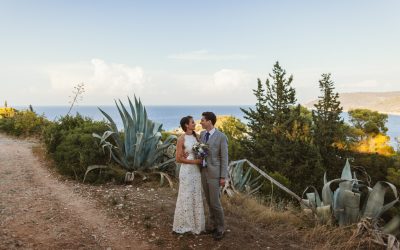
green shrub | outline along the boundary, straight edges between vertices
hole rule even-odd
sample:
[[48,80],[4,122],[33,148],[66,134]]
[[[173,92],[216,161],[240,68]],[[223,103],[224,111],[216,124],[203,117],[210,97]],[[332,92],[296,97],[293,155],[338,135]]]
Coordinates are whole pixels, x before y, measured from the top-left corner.
[[126,170],[122,169],[120,166],[116,165],[109,165],[109,168],[105,169],[96,169],[89,172],[86,177],[85,182],[86,183],[103,184],[111,181],[118,184],[122,184],[125,182],[125,178]]
[[179,137],[180,134],[174,132],[162,130],[161,133],[161,141],[165,141],[169,136],[173,135]]
[[13,133],[15,124],[15,120],[12,116],[11,118],[1,118],[0,121],[0,131],[10,134],[15,134]]
[[[104,122],[93,121],[92,119],[77,114],[76,116],[66,116],[46,127],[43,134],[43,140],[46,146],[47,151],[54,160],[58,169],[62,174],[73,177],[78,180],[83,180],[83,177],[88,166],[93,165],[105,165],[108,161],[108,157],[101,149],[97,140],[92,135],[92,133],[104,133],[108,128],[106,123]],[[88,181],[96,181],[94,177],[100,173],[102,173],[101,180],[108,176],[111,178],[116,171],[111,169],[110,170],[94,171],[88,175]]]
[[[263,185],[260,190],[261,195],[265,198],[266,198],[270,199],[271,197],[274,199],[278,199],[285,198],[287,199],[291,197],[287,195],[287,194],[278,187],[271,183],[269,180],[265,179],[263,183]],[[290,187],[291,183],[289,179],[280,173],[276,171],[272,172],[267,173],[274,179],[286,187]]]
[[12,135],[19,136],[38,136],[40,137],[44,128],[51,123],[42,115],[39,115],[34,112],[30,111],[19,111],[12,117],[0,119],[0,130]]
[[228,142],[228,146],[229,160],[232,161],[244,158],[246,158],[245,154],[244,154],[241,142],[245,137],[246,125],[240,121],[241,120],[237,118],[232,116],[228,116],[221,122],[220,129],[227,136]]

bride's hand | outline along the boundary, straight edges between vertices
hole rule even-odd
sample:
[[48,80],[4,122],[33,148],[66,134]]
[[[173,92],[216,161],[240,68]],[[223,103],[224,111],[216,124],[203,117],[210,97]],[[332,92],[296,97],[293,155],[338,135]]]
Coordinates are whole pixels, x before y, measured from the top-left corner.
[[202,163],[202,159],[198,159],[194,160],[195,162],[195,164],[201,164]]

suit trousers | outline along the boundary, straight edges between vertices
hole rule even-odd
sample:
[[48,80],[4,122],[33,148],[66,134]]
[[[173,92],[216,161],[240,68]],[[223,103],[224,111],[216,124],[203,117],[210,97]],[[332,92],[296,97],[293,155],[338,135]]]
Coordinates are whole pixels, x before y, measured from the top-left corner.
[[218,178],[208,178],[206,171],[202,171],[202,184],[206,199],[208,204],[210,215],[208,223],[209,227],[212,227],[212,229],[216,229],[220,232],[224,232],[224,214],[220,198],[220,187]]

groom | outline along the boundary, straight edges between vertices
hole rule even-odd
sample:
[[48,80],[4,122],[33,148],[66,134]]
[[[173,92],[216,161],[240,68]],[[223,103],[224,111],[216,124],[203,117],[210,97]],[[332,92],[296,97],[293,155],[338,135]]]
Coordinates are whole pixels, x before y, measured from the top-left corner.
[[220,198],[220,187],[224,186],[227,175],[228,163],[228,143],[225,134],[216,129],[214,126],[216,122],[216,115],[212,112],[203,112],[200,124],[204,130],[200,134],[200,141],[209,145],[209,150],[208,155],[206,158],[206,167],[202,167],[201,173],[203,190],[204,190],[210,213],[209,224],[207,231],[208,233],[212,233],[215,240],[219,240],[223,238],[224,234],[224,214]]

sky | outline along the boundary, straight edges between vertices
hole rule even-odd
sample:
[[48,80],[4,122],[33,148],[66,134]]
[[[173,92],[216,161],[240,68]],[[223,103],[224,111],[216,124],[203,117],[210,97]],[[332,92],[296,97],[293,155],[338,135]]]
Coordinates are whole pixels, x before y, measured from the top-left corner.
[[337,92],[378,91],[400,91],[400,14],[400,1],[339,0],[335,1],[266,1],[224,1],[220,0],[204,1],[91,1],[87,0],[53,1],[36,1],[0,0],[0,104],[6,100],[10,106],[39,105],[68,105],[74,88],[79,83],[85,83],[85,91],[80,105],[112,105],[114,99],[137,95],[148,105],[247,105],[256,103],[252,90],[256,87],[258,78],[265,82],[276,60],[294,78],[293,82],[299,103],[304,103],[315,99],[319,96],[318,81],[323,73],[332,73]]

